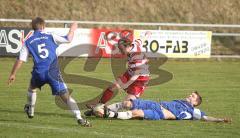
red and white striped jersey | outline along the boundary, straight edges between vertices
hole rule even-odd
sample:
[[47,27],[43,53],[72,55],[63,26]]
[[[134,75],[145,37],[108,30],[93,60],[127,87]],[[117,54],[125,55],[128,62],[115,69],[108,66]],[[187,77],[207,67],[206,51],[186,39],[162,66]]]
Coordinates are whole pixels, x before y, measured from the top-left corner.
[[143,44],[141,40],[139,39],[135,39],[137,40],[134,40],[132,44],[133,44],[133,48],[132,49],[128,55],[128,72],[132,77],[136,72],[137,71],[140,76],[149,76],[150,73],[148,68],[149,68],[148,64],[148,60],[146,55],[144,54],[146,53],[141,52],[140,48],[142,45]]

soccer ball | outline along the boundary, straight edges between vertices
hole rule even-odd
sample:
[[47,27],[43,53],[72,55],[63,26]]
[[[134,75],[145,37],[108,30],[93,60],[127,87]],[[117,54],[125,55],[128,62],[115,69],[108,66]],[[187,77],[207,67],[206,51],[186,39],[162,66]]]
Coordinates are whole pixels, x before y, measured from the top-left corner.
[[98,104],[93,108],[93,113],[96,115],[94,116],[101,117],[101,119],[104,115],[104,108],[105,104],[100,103]]

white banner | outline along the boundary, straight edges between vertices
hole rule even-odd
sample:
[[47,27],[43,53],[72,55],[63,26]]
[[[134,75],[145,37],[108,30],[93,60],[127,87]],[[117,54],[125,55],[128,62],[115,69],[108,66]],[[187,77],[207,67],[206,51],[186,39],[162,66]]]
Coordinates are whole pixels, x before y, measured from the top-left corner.
[[150,53],[149,55],[153,55],[152,53],[159,53],[164,55],[170,58],[209,58],[211,54],[211,44],[212,32],[206,31],[175,31],[153,30],[134,30],[134,37],[135,39],[139,38],[143,38],[147,31],[149,31],[151,35],[147,39],[144,44],[142,48],[141,46],[141,51],[144,52]]
[[[150,32],[150,36],[145,40],[143,45],[141,48],[140,46],[141,52],[146,52],[149,57],[156,57],[162,55],[171,58],[209,58],[211,54],[211,44],[212,32],[208,31],[176,31],[154,30],[126,30],[96,29],[78,29],[75,33],[74,39],[73,39],[72,43],[68,44],[61,45],[58,49],[58,53],[62,56],[69,56],[92,57],[113,57],[120,54],[115,52],[117,47],[116,45],[118,40],[121,38],[121,33],[129,31],[130,35],[132,32],[132,37],[129,39],[144,39],[145,32]],[[68,33],[68,29],[62,28],[47,28],[46,31],[55,33],[61,35],[65,35]],[[106,40],[104,35],[108,34],[117,35],[111,40]],[[101,48],[101,54],[98,53]]]

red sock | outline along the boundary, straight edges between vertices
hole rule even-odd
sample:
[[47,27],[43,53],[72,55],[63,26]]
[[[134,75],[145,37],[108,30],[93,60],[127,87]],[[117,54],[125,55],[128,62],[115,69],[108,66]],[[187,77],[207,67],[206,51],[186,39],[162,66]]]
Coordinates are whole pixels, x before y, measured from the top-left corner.
[[100,100],[101,101],[99,102],[104,104],[111,99],[113,95],[113,91],[108,88],[108,89],[105,90]]

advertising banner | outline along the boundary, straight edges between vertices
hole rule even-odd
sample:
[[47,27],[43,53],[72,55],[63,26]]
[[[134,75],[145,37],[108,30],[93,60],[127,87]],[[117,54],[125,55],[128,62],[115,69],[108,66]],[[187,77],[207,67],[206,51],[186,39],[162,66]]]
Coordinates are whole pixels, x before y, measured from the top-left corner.
[[[135,30],[113,29],[77,29],[74,38],[72,42],[67,44],[61,44],[58,48],[57,53],[59,56],[82,57],[103,57],[107,58],[114,57],[122,57],[118,48],[118,41],[121,39],[128,39],[132,41],[136,39],[141,39],[143,43],[138,52],[145,52],[150,57],[154,57],[159,56],[159,54],[163,55],[169,58],[209,58],[211,54],[211,44],[212,32],[208,31],[179,31],[157,30]],[[19,28],[21,29],[11,28],[0,28],[0,56],[18,55],[19,52],[24,42],[33,32],[29,29]],[[53,33],[64,36],[67,35],[69,28],[46,28],[45,32]],[[148,37],[144,36],[148,33],[149,35]]]

